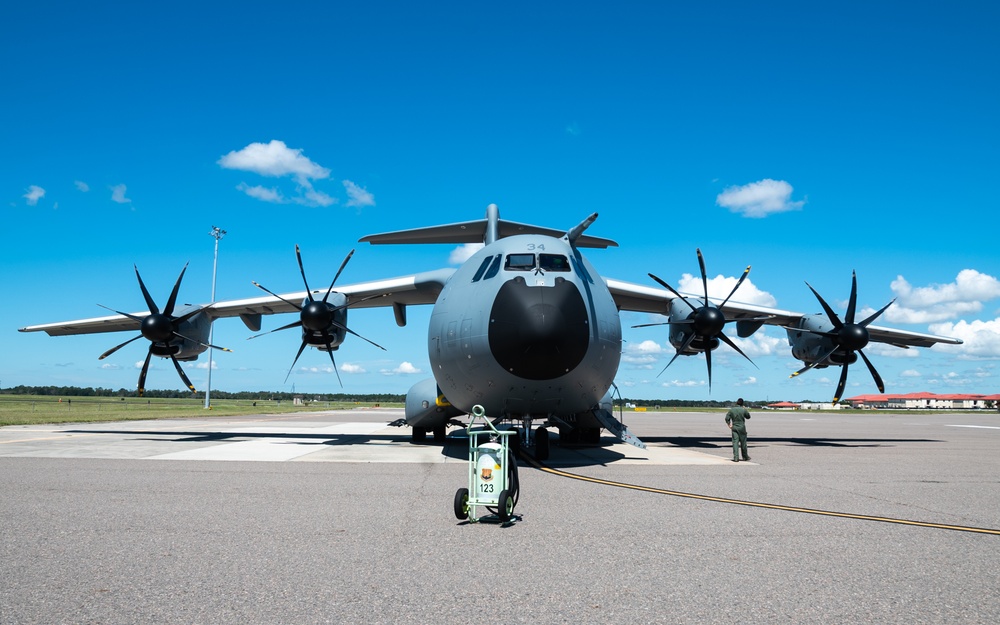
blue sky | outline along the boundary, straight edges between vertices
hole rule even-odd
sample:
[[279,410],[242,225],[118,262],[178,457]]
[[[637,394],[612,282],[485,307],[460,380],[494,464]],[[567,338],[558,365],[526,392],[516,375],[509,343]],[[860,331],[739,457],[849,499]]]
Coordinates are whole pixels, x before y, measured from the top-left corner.
[[[311,281],[326,284],[349,249],[359,249],[339,282],[344,284],[448,266],[456,246],[362,246],[357,239],[371,233],[482,218],[488,203],[498,203],[502,218],[567,229],[595,210],[601,215],[587,233],[617,240],[621,247],[586,254],[605,276],[652,285],[648,271],[679,287],[698,267],[694,249],[701,247],[711,276],[734,279],[750,263],[750,282],[737,298],[809,313],[821,310],[805,280],[843,313],[853,270],[858,272],[860,306],[873,310],[898,297],[879,324],[964,338],[963,347],[910,350],[867,348],[890,392],[997,392],[1000,385],[1000,273],[996,184],[1000,173],[1000,10],[993,4],[737,2],[511,3],[173,3],[169,5],[99,2],[80,5],[8,2],[0,12],[0,141],[4,147],[0,191],[5,236],[0,251],[0,386],[47,384],[134,388],[146,347],[138,342],[99,362],[97,356],[129,335],[62,337],[17,333],[19,326],[105,315],[98,303],[126,311],[145,308],[131,266],[136,263],[156,301],[165,301],[181,267],[190,261],[180,300],[198,303],[210,300],[214,225],[228,230],[220,245],[217,298],[256,297],[251,279],[281,293],[301,288],[293,248],[300,244]],[[713,390],[707,388],[703,358],[682,358],[658,375],[673,353],[663,328],[627,329],[650,318],[624,313],[626,345],[618,384],[629,397],[829,399],[840,371],[819,370],[788,380],[797,367],[781,329],[766,329],[742,345],[759,370],[724,346],[714,353]],[[299,342],[294,330],[255,339],[237,319],[217,322],[214,341],[235,351],[214,356],[213,388],[341,392],[325,354],[309,349],[283,383]],[[389,350],[350,340],[336,353],[345,392],[403,392],[428,373],[425,308],[410,310],[410,324],[398,329],[388,309],[353,311],[348,325]],[[157,360],[149,373],[148,388],[182,388],[170,362]],[[846,395],[877,392],[863,364],[852,368]],[[206,383],[205,356],[187,372],[200,390]],[[283,317],[265,320],[266,330],[292,321]]]

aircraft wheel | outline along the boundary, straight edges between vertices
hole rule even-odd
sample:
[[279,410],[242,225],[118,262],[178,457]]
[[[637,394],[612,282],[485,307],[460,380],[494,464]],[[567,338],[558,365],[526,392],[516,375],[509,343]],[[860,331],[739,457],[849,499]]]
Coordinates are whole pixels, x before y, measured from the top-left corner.
[[550,446],[550,442],[547,429],[543,427],[539,427],[535,433],[535,458],[540,461],[546,460],[549,458]]
[[445,442],[447,434],[447,429],[444,425],[433,428],[433,434],[435,442]]
[[454,502],[454,511],[457,518],[461,520],[465,520],[469,518],[470,509],[468,504],[469,498],[469,490],[466,488],[459,488],[455,495]]
[[420,427],[413,427],[412,434],[412,442],[417,443],[423,443],[426,439],[427,429]]
[[498,502],[498,517],[502,522],[506,522],[510,520],[512,516],[514,505],[514,500],[510,493],[506,488],[500,492]]

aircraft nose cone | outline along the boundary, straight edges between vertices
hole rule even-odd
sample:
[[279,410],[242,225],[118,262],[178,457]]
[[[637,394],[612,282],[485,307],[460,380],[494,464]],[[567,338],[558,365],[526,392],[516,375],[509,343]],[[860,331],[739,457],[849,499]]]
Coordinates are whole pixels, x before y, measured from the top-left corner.
[[533,380],[546,380],[558,378],[573,370],[583,360],[589,345],[589,328],[587,310],[582,297],[575,285],[560,278],[553,287],[530,287],[519,277],[504,284],[496,296],[491,313],[489,331],[490,348],[498,363],[508,371],[521,378]]

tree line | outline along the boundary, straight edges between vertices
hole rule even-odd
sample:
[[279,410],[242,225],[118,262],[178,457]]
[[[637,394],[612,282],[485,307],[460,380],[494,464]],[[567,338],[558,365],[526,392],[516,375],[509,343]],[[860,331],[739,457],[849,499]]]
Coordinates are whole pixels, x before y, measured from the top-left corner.
[[[309,401],[333,401],[369,403],[405,403],[405,394],[380,393],[368,394],[329,394],[281,392],[265,390],[232,392],[213,390],[211,394],[213,399],[250,400],[254,401],[273,400],[290,401],[297,397]],[[68,386],[26,386],[22,385],[1,390],[4,394],[61,397],[90,397],[135,398],[139,396],[135,390]],[[621,398],[620,402],[651,409],[664,408],[726,408],[732,405],[733,401],[662,399],[641,399]],[[193,393],[182,390],[164,390],[146,389],[143,398],[174,399],[204,399],[204,392]],[[761,403],[750,401],[750,405]]]

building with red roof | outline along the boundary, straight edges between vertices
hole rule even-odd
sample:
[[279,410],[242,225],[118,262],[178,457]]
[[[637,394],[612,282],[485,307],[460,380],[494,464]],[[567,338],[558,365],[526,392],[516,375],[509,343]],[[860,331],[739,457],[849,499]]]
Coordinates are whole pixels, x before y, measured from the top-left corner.
[[851,404],[853,408],[870,409],[987,409],[999,407],[1000,403],[1000,394],[989,395],[975,394],[938,394],[926,392],[919,392],[907,394],[878,394],[860,395],[842,400]]

